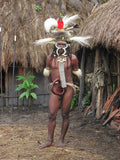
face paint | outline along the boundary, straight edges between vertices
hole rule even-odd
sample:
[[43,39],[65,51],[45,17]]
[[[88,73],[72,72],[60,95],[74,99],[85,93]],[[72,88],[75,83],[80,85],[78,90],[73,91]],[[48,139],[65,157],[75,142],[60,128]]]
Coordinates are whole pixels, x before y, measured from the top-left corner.
[[66,48],[69,48],[67,47],[71,45],[64,41],[60,41],[56,43],[55,44],[56,49],[57,47],[56,53],[58,56],[62,55],[66,56]]
[[66,50],[66,49],[71,45],[64,41],[59,41],[56,43],[55,44],[56,49],[57,47],[56,52],[57,58],[59,70],[60,78],[61,86],[62,88],[66,88],[67,87],[66,82],[65,74],[64,67],[64,63],[66,60],[66,55],[67,57]]

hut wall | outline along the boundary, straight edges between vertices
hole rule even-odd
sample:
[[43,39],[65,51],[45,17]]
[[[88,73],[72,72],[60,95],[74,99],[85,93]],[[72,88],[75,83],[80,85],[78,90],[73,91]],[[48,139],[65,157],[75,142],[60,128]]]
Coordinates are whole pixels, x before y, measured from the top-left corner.
[[112,84],[116,86],[114,87],[117,88],[118,87],[120,83],[119,79],[120,77],[119,78],[120,74],[120,70],[119,66],[120,68],[119,61],[119,53],[115,53],[114,51],[111,51],[111,53],[109,57],[111,58],[109,58],[110,60],[110,67],[112,79]]
[[[112,87],[111,76],[110,72],[113,70],[110,70],[111,63],[110,65],[109,62],[110,58],[108,52],[105,48],[99,47],[95,49],[91,51],[92,50],[88,50],[87,53],[87,55],[85,65],[85,80],[91,87],[87,89],[90,89],[92,93],[92,100],[91,98],[92,106],[92,110],[93,116],[96,116],[96,118],[99,118],[101,113],[102,108],[104,104],[105,103],[108,96],[110,97],[112,94]],[[115,67],[114,65],[113,68]],[[115,70],[117,71],[116,68]],[[84,98],[83,99],[84,101]]]
[[[6,86],[4,87],[6,87],[5,94],[0,97],[0,107],[4,106],[9,107],[13,106],[15,107],[24,106],[28,106],[28,100],[27,100],[24,98],[19,100],[19,96],[22,92],[21,91],[17,91],[16,93],[15,89],[17,88],[17,84],[21,83],[20,82],[16,80],[16,76],[20,75],[19,74],[19,72],[18,68],[15,68],[15,70],[14,81],[13,81],[13,74],[12,67],[8,69],[8,73],[6,74],[5,81]],[[37,73],[34,71],[33,73],[34,77],[35,75],[34,84],[36,84],[40,87],[38,88],[33,90],[37,95],[37,100],[32,99],[32,106],[45,107],[49,106],[48,105],[49,93],[49,84],[48,79],[43,76],[41,72]],[[13,82],[14,82],[14,84],[13,86]]]

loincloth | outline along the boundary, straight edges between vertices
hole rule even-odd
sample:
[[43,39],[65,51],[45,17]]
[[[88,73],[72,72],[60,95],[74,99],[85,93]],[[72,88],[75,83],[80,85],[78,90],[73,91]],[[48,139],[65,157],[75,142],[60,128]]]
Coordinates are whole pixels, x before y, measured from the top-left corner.
[[[72,83],[68,82],[67,81],[66,85],[72,87],[74,92],[74,95],[77,94],[75,93],[81,89],[76,85]],[[50,87],[54,84],[52,83],[54,82],[50,83]],[[57,83],[57,82],[56,81],[56,83]]]

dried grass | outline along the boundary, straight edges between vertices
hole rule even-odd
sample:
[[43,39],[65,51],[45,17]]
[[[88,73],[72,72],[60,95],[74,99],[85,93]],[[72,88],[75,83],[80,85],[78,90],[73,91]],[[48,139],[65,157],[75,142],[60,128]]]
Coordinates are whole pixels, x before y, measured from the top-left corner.
[[[44,61],[46,57],[52,50],[52,46],[48,46],[45,48],[37,47],[33,45],[33,42],[38,39],[47,37],[44,30],[43,24],[45,20],[49,17],[57,18],[59,15],[59,6],[57,2],[58,1],[54,1],[50,0],[51,1],[43,0],[45,1],[32,0],[26,1],[28,0],[0,0],[0,8],[1,6],[0,12],[1,18],[2,36],[2,40],[1,44],[2,48],[2,65],[5,71],[7,72],[9,66],[13,63],[14,45],[15,24],[16,14],[17,16],[17,31],[16,36],[17,34],[16,48],[15,59],[16,63],[22,64],[23,67],[28,67],[29,64],[32,68],[35,68],[37,72],[38,71],[43,69]],[[70,8],[69,6],[69,11],[67,10],[68,2],[67,0],[61,2],[64,4],[63,10],[64,16],[66,13],[70,13]],[[38,13],[35,9],[36,5],[38,5],[42,8]],[[16,11],[15,6],[17,9],[17,14]],[[87,13],[83,13],[83,15],[85,14]],[[74,12],[75,14],[75,9]]]
[[94,38],[92,38],[90,44],[91,42],[91,47],[95,47],[99,45],[101,45],[107,48],[108,49],[112,48],[117,50],[120,51],[120,1],[118,0],[109,0],[108,2],[102,5],[96,9],[95,10],[92,15],[89,16],[86,20],[81,28],[80,33],[80,35],[84,36],[89,35],[90,35]]

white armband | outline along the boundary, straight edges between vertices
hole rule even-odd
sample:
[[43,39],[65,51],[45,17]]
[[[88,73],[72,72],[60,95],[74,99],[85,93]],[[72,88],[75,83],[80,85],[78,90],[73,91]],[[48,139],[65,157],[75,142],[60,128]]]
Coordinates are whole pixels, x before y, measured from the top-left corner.
[[76,70],[78,71],[72,71],[72,73],[78,77],[80,79],[82,75],[81,69]]
[[48,77],[50,74],[51,72],[52,71],[46,68],[44,68],[43,73],[44,76]]

